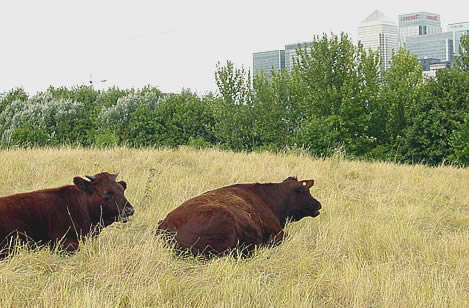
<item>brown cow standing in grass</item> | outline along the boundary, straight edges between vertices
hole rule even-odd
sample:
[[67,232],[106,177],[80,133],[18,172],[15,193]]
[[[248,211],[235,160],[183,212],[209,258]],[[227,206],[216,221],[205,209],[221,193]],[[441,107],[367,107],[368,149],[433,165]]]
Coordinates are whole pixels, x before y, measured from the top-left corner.
[[256,246],[267,243],[275,244],[281,242],[284,237],[283,229],[287,221],[297,221],[308,216],[315,217],[320,214],[321,204],[311,194],[309,190],[314,184],[313,180],[298,181],[295,177],[290,177],[280,183],[252,184],[238,184],[213,190],[188,200],[172,211],[167,216],[158,226],[157,234],[164,234],[169,242],[175,243],[178,249],[189,249],[193,255],[203,255],[207,256],[222,255],[237,247],[245,254],[253,250]]
[[104,172],[93,176],[86,176],[90,181],[77,176],[73,180],[75,185],[71,185],[25,193],[17,194],[0,198],[0,257],[5,257],[11,250],[15,239],[22,241],[28,241],[38,244],[48,244],[53,248],[59,243],[59,248],[74,253],[78,248],[80,239],[89,234],[96,235],[105,227],[116,221],[127,222],[129,216],[133,215],[134,209],[124,196],[124,191],[127,185],[124,181],[116,182],[117,175]]

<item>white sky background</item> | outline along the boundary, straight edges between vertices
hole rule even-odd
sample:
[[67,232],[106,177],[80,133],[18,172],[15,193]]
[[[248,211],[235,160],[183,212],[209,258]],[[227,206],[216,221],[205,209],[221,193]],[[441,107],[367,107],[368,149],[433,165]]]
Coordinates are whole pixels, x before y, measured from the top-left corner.
[[118,87],[122,89],[142,87],[149,84],[157,87],[164,92],[180,92],[182,88],[190,89],[200,94],[216,90],[214,75],[218,61],[223,64],[229,59],[238,67],[252,68],[252,53],[284,48],[284,44],[311,41],[314,35],[347,32],[356,42],[358,25],[377,8],[397,23],[397,15],[421,11],[440,14],[442,27],[445,32],[448,23],[469,22],[469,2],[464,0],[390,1],[359,1],[247,0],[228,1],[218,0],[168,0],[164,1],[150,0],[113,1],[107,0],[0,0],[0,93],[21,86],[30,94],[46,90],[50,85],[71,87],[88,83],[91,73],[93,80],[107,79],[107,83],[95,84],[96,88]]

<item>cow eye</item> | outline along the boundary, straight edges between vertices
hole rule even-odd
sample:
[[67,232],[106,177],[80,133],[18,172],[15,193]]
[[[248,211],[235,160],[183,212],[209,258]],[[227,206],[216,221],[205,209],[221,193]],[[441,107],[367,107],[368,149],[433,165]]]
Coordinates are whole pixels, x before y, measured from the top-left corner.
[[104,195],[104,197],[108,200],[112,197],[113,193],[114,192],[105,192]]

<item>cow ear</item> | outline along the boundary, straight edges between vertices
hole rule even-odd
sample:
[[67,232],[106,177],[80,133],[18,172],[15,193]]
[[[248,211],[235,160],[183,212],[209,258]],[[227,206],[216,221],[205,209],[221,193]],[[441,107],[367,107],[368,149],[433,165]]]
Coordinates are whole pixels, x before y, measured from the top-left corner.
[[298,181],[299,185],[297,188],[298,191],[308,191],[314,184],[314,180],[306,180],[302,181]]
[[125,181],[119,181],[118,183],[122,186],[125,191],[127,187],[127,185]]
[[86,192],[90,194],[93,192],[91,183],[85,180],[80,177],[74,177],[73,179],[73,183],[82,191]]

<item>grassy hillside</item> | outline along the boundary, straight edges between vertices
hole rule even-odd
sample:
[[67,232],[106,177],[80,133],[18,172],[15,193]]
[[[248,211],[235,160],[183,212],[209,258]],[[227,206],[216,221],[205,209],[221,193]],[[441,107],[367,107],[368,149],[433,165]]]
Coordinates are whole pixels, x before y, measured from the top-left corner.
[[[0,196],[72,183],[72,177],[90,175],[103,171],[120,172],[119,179],[129,183],[126,195],[137,211],[128,224],[117,223],[105,229],[98,238],[87,241],[76,255],[68,257],[52,253],[45,249],[34,251],[23,250],[12,258],[0,262],[0,307],[38,306],[43,307],[309,307],[313,306],[344,307],[467,307],[469,303],[469,170],[446,167],[401,166],[388,163],[349,162],[339,157],[321,160],[302,155],[251,154],[222,152],[216,150],[133,150],[120,148],[108,150],[61,149],[0,151]],[[252,258],[240,260],[228,257],[205,262],[192,258],[179,259],[160,241],[152,236],[158,221],[185,200],[208,190],[235,183],[280,181],[292,175],[302,179],[316,179],[311,193],[324,205],[321,215],[315,219],[307,218],[287,226],[288,240],[278,247],[259,249]]]

